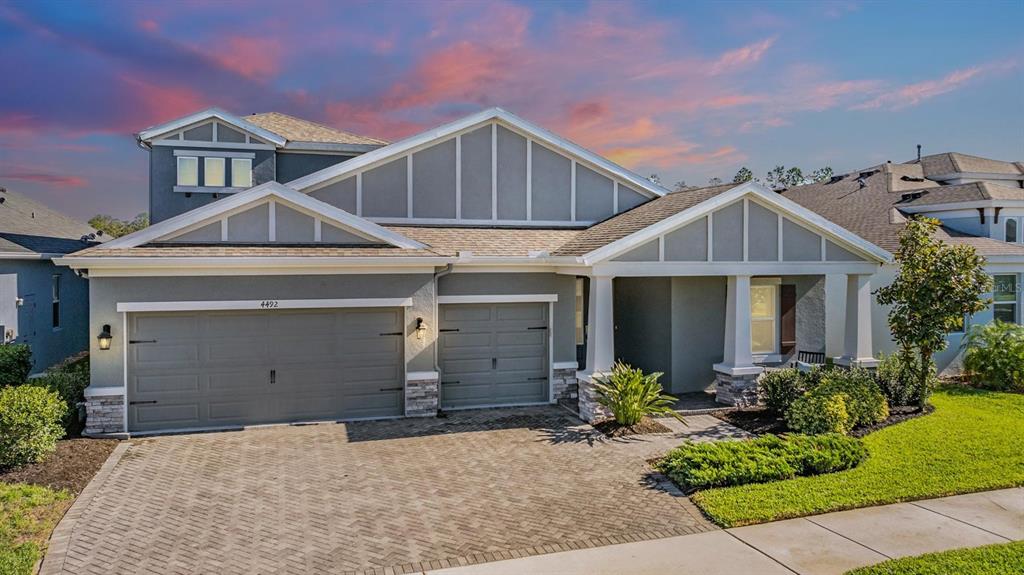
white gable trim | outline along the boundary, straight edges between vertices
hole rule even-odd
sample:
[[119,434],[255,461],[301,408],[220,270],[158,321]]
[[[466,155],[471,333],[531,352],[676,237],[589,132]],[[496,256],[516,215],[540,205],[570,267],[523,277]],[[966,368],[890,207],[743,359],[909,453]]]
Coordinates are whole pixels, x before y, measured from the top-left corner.
[[211,108],[187,116],[145,129],[137,134],[137,139],[141,142],[147,142],[171,132],[211,119],[216,119],[279,146],[283,146],[287,143],[286,139],[279,135],[217,108]]
[[377,239],[400,248],[423,249],[425,245],[326,203],[294,190],[277,182],[269,182],[184,213],[134,233],[106,242],[102,248],[126,248],[135,247],[180,232],[185,232],[211,223],[220,216],[237,212],[261,204],[265,198],[275,197],[300,208],[331,224],[354,230],[359,235]]
[[[890,253],[870,242],[756,182],[747,182],[634,233],[586,254],[580,258],[585,265],[592,265],[615,257],[735,202],[747,196],[753,197],[766,206],[778,210],[797,223],[820,235],[881,263],[889,262],[893,258]],[[709,224],[709,236],[712,231]]]
[[640,193],[652,198],[663,196],[668,190],[570,141],[548,131],[500,108],[490,108],[448,124],[430,130],[359,156],[343,163],[328,167],[288,183],[291,188],[307,193],[389,161],[414,152],[439,142],[473,130],[487,123],[495,121],[519,134],[593,168],[629,183]]

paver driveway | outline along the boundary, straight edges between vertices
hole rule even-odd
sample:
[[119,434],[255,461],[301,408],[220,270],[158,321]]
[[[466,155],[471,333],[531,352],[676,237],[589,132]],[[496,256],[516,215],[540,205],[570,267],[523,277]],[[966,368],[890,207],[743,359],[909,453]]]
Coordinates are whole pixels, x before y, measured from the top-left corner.
[[678,444],[682,436],[718,438],[742,433],[710,416],[691,416],[688,428],[671,421],[677,432],[634,440],[607,440],[557,407],[456,412],[447,418],[268,427],[242,431],[136,439],[105,478],[100,477],[59,529],[42,571],[49,573],[285,573],[404,572],[698,532],[713,529],[687,499],[652,476],[645,460]]

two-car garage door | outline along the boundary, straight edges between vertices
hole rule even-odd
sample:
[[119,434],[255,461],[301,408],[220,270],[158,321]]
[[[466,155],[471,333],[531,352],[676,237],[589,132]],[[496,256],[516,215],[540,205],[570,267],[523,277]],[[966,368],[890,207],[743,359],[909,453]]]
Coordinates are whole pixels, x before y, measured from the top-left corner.
[[291,421],[391,416],[403,415],[404,395],[403,309],[399,308],[337,309],[134,313],[129,315],[129,431],[197,428]]

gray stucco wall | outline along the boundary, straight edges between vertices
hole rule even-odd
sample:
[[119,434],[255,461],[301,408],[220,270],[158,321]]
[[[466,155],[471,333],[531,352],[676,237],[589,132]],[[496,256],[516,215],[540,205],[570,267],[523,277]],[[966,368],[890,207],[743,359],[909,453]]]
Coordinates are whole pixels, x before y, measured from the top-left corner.
[[233,215],[228,218],[228,241],[248,243],[263,242],[269,241],[269,204],[266,203]]
[[172,243],[200,243],[217,242],[221,240],[221,227],[220,220],[165,241]]
[[278,202],[275,206],[275,238],[277,242],[292,243],[312,243],[315,237],[314,224],[314,219],[310,216],[288,207]]
[[612,259],[613,261],[636,262],[655,262],[659,260],[659,240],[655,239],[645,243],[638,247]]
[[[185,193],[172,191],[177,181],[177,162],[173,154],[174,148],[165,146],[155,146],[150,150],[149,199],[149,210],[151,222],[156,223],[214,201],[213,193],[193,193],[187,198]],[[252,178],[254,186],[274,180],[276,172],[275,152],[271,150],[254,150],[216,148],[216,152],[231,151],[254,153]],[[226,161],[226,182],[230,184],[231,170],[230,161]],[[203,183],[203,162],[200,156],[199,167],[199,184]],[[198,151],[198,148],[178,148],[185,152]],[[219,198],[225,197],[222,193]]]
[[388,275],[243,276],[104,278],[93,278],[88,300],[92,309],[88,333],[98,333],[103,324],[111,324],[113,339],[110,350],[98,351],[95,338],[90,338],[92,387],[119,387],[123,385],[123,354],[126,341],[121,314],[115,310],[118,302],[192,301],[292,299],[377,298],[412,298],[413,304],[406,312],[406,358],[409,371],[432,371],[434,363],[434,341],[432,337],[420,340],[415,337],[416,317],[422,317],[431,325],[436,325],[433,315],[433,276],[429,274]]
[[534,220],[555,221],[567,221],[571,219],[571,160],[539,144],[534,144],[532,152],[533,165],[532,170],[532,214]]
[[413,155],[413,216],[419,218],[456,218],[455,196],[456,143],[453,139],[418,152]]
[[353,176],[309,193],[311,197],[332,205],[355,215],[357,208],[357,188],[356,177]]
[[439,296],[456,295],[497,295],[520,294],[558,294],[558,300],[554,305],[553,325],[554,329],[553,362],[568,362],[576,360],[575,334],[575,276],[539,273],[454,273],[441,277],[438,281],[438,292]]
[[671,392],[701,391],[713,384],[715,379],[713,365],[722,361],[724,350],[726,299],[726,277],[672,277],[672,304],[671,308],[672,328],[672,369]]
[[737,202],[712,213],[713,258],[715,262],[743,261],[744,226],[744,211],[742,202]]
[[490,219],[492,215],[491,161],[491,129],[489,125],[461,135],[461,185],[461,216],[466,219]]
[[497,211],[499,219],[520,220],[525,220],[527,215],[527,142],[525,138],[499,125],[497,129],[497,150],[498,154],[497,171]]
[[778,215],[774,212],[763,207],[753,202],[748,202],[748,255],[749,261],[778,261]]
[[783,257],[785,261],[821,261],[821,251],[820,236],[796,224],[788,219],[783,220]]
[[[825,332],[826,318],[825,295],[825,276],[783,276],[781,280],[783,285],[796,285],[796,346],[794,353],[798,351],[825,352]],[[792,359],[792,355],[783,357],[783,363],[787,364]]]
[[276,153],[277,182],[286,183],[355,157],[354,155],[309,154],[286,152],[288,153]]
[[403,157],[367,171],[362,176],[362,215],[370,217],[406,217],[408,200],[407,189],[408,168],[407,159]]
[[614,279],[615,353],[616,358],[647,373],[661,372],[665,375],[659,380],[667,390],[672,383],[672,315],[665,312],[671,308],[672,290],[672,279],[667,277],[649,277],[645,278],[618,278]]
[[707,261],[707,231],[708,219],[705,217],[664,235],[665,241],[664,256],[666,261]]
[[[0,275],[17,274],[17,295],[25,301],[18,311],[18,336],[15,343],[25,343],[31,346],[34,361],[33,373],[40,372],[68,357],[86,349],[90,338],[88,326],[89,281],[75,275],[70,268],[54,265],[49,261],[13,260],[0,260]],[[60,328],[55,330],[52,325],[52,275],[61,275]]]
[[577,202],[576,211],[577,219],[585,221],[601,221],[613,215],[614,181],[582,165],[577,165]]

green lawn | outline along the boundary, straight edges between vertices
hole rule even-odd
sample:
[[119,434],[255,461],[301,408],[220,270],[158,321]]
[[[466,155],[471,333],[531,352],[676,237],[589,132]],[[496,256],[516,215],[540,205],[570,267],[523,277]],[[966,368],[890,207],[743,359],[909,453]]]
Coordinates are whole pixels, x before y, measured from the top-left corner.
[[999,544],[970,549],[962,549],[892,560],[875,565],[850,571],[846,575],[1009,575],[1019,574],[1024,566],[1024,542]]
[[932,399],[936,409],[932,414],[889,427],[864,437],[870,458],[857,468],[845,472],[766,483],[711,489],[694,494],[693,501],[719,525],[731,527],[868,506],[1024,485],[1024,395],[949,388],[936,392]]
[[35,562],[39,559],[51,532],[62,516],[72,495],[65,491],[55,491],[42,487],[19,484],[0,483],[0,573],[7,575],[27,575],[31,573]]

